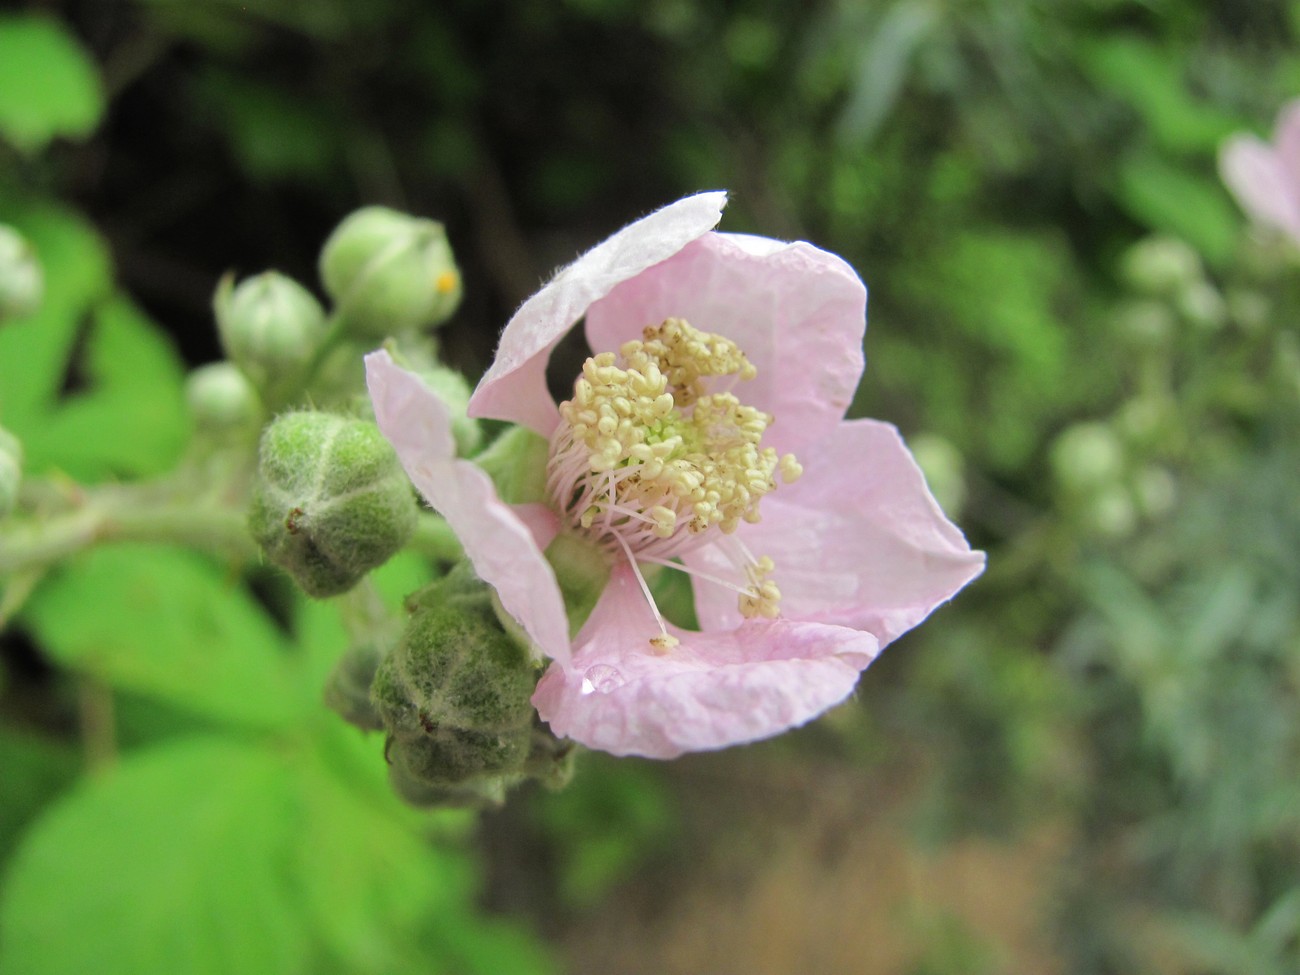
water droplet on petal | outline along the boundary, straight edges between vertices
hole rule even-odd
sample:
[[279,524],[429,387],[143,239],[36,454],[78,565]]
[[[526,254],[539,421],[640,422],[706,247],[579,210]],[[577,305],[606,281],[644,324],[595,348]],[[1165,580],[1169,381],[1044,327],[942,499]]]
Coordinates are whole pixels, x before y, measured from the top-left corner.
[[598,691],[602,693],[609,693],[626,683],[626,678],[614,667],[602,664],[598,664],[590,668],[585,672],[580,693],[588,694]]

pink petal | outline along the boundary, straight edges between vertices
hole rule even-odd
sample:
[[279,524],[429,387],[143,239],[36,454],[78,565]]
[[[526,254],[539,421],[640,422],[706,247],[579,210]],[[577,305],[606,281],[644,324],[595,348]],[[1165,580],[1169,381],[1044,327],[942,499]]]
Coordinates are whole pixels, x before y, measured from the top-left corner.
[[736,342],[759,371],[756,379],[738,384],[733,391],[744,402],[773,414],[777,418],[763,442],[783,453],[828,435],[846,412],[863,370],[862,340],[866,325],[866,288],[851,267],[836,256],[805,243],[788,243],[744,235],[709,233],[682,248],[675,256],[621,284],[588,310],[587,337],[593,351],[611,351],[641,334],[642,327],[680,316],[702,331],[718,333]]
[[726,201],[726,192],[706,192],[677,201],[625,227],[575,260],[522,305],[507,325],[501,337],[495,360],[470,399],[469,415],[519,422],[548,437],[558,420],[557,409],[546,388],[545,368],[551,349],[586,312],[591,305],[621,283],[668,258],[717,224]]
[[1239,135],[1228,139],[1220,151],[1220,170],[1223,180],[1247,214],[1257,221],[1280,229],[1300,240],[1300,190],[1293,176],[1286,171],[1279,156],[1269,145],[1251,136]]
[[1300,197],[1300,98],[1286,104],[1279,114],[1275,130],[1275,139],[1279,166],[1290,190],[1290,195],[1293,201]]
[[878,653],[878,644],[870,634],[825,624],[778,621],[750,622],[731,632],[698,633],[673,630],[682,642],[666,654],[655,653],[647,641],[659,631],[628,565],[619,566],[577,641],[572,668],[550,667],[538,686],[532,701],[554,732],[611,754],[664,758],[761,739],[805,723],[848,697],[860,673]]
[[569,660],[568,622],[556,579],[529,527],[499,498],[489,477],[471,462],[456,459],[450,419],[445,404],[417,376],[395,365],[385,351],[366,356],[367,381],[379,428],[394,447],[409,477],[434,509],[444,517],[459,538],[479,577],[494,587],[504,608],[515,618],[543,652],[559,662]]
[[[805,474],[794,484],[781,486],[761,503],[762,522],[741,526],[736,535],[755,556],[769,555],[776,563],[773,578],[782,592],[781,610],[784,617],[865,629],[877,637],[882,647],[916,625],[984,569],[984,553],[972,551],[960,531],[947,519],[930,494],[922,475],[894,427],[874,420],[843,421],[831,438],[800,455]],[[735,627],[741,621],[734,592],[696,578],[696,613],[704,630]],[[724,550],[727,539],[687,554],[686,565],[741,581]]]

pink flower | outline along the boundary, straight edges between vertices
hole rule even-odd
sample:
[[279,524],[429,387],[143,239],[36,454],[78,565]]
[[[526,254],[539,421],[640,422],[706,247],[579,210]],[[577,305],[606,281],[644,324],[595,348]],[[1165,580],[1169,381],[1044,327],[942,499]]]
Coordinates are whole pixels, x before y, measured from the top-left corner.
[[[473,415],[516,421],[549,438],[549,505],[507,506],[479,468],[455,457],[446,408],[419,380],[376,352],[366,362],[378,423],[392,442],[414,482],[457,532],[478,574],[495,588],[502,605],[551,662],[532,700],[554,732],[607,752],[664,758],[763,738],[808,721],[845,698],[882,647],[912,627],[982,571],[984,560],[942,514],[894,427],[873,420],[843,420],[863,368],[866,288],[846,262],[809,244],[714,232],[726,195],[716,191],[683,199],[626,227],[563,270],[518,310],[501,337],[498,354],[470,402]],[[613,568],[595,608],[572,642],[559,584],[542,551],[563,530],[603,550]],[[556,407],[543,376],[551,349],[583,318],[593,351],[571,399]],[[642,577],[651,569],[690,573],[700,631],[685,631],[661,619]]]
[[1279,114],[1275,129],[1273,146],[1247,133],[1234,135],[1225,142],[1220,153],[1220,170],[1222,178],[1247,214],[1258,222],[1281,230],[1300,242],[1300,99],[1286,105]]

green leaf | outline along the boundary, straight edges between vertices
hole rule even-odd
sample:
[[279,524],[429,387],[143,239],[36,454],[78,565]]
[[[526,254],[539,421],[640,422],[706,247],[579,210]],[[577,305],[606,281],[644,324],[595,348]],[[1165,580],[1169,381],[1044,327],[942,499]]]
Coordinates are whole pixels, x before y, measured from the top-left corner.
[[313,105],[276,88],[242,79],[238,75],[213,72],[201,82],[200,95],[223,120],[222,130],[228,137],[243,169],[256,179],[263,181],[283,180],[324,181],[339,164],[341,138],[337,130],[337,115],[321,106]]
[[5,798],[0,804],[0,862],[7,856],[21,829],[36,816],[44,804],[75,778],[80,766],[78,756],[72,748],[10,729],[0,729],[0,794]]
[[1119,199],[1129,214],[1146,226],[1185,239],[1200,251],[1211,262],[1220,263],[1228,259],[1235,245],[1239,222],[1221,186],[1210,178],[1197,176],[1193,170],[1172,164],[1152,153],[1137,152],[1121,162],[1119,172]]
[[[294,868],[303,892],[302,905],[322,938],[327,950],[348,971],[427,973],[446,970],[420,946],[419,930],[426,919],[460,914],[472,898],[474,880],[470,862],[458,853],[432,846],[416,832],[408,814],[383,784],[382,738],[375,736],[367,740],[365,778],[377,778],[384,791],[365,796],[322,768],[308,764],[299,769],[303,819],[297,831]],[[338,725],[333,734],[361,740],[356,730]]]
[[1134,108],[1162,148],[1175,152],[1214,152],[1223,139],[1242,126],[1240,121],[1209,103],[1193,97],[1187,79],[1189,60],[1186,53],[1168,45],[1144,40],[1132,35],[1117,35],[1083,49],[1084,66],[1097,84]]
[[93,972],[97,975],[200,975],[244,972],[268,975],[305,971],[309,934],[286,876],[285,852],[293,841],[294,797],[286,761],[269,751],[234,741],[199,739],[174,743],[131,756],[104,776],[88,780],[64,798],[29,832],[11,864],[0,909],[0,972],[28,975],[65,975],[70,972]]
[[8,15],[0,18],[0,134],[24,153],[35,153],[57,136],[83,137],[89,134],[100,121],[105,105],[96,66],[78,40],[56,21],[35,15]]
[[0,213],[32,243],[46,276],[46,296],[38,313],[0,329],[0,422],[26,439],[42,431],[42,419],[59,394],[71,349],[84,315],[112,291],[112,270],[106,246],[91,226],[79,214],[45,201],[29,202],[16,199],[0,199]]
[[39,435],[27,437],[28,465],[32,470],[55,466],[80,479],[99,480],[112,476],[159,474],[176,462],[190,430],[183,392],[183,366],[167,338],[127,300],[117,296],[98,309],[93,318],[81,368],[89,388],[70,396],[42,420]]
[[25,620],[55,661],[94,676],[112,686],[156,696],[198,713],[228,721],[262,727],[290,724],[318,706],[318,688],[304,689],[294,668],[287,642],[236,577],[194,553],[155,546],[124,546],[90,552],[41,586],[24,611]]

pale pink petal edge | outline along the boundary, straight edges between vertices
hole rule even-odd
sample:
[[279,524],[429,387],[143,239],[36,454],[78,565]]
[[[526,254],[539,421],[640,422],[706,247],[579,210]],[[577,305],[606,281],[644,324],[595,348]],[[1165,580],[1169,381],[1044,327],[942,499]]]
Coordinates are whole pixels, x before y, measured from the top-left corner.
[[673,629],[682,644],[664,654],[656,653],[647,642],[657,631],[628,567],[618,568],[581,636],[571,668],[551,666],[538,685],[532,701],[553,732],[609,754],[669,759],[690,751],[712,750],[766,738],[808,722],[851,695],[860,673],[878,653],[878,644],[870,634],[840,627],[789,621],[751,621],[735,631],[702,634]]
[[1281,158],[1274,148],[1253,136],[1239,135],[1228,139],[1221,148],[1219,160],[1221,177],[1244,211],[1256,221],[1279,229],[1300,240],[1300,186],[1295,185],[1295,178],[1285,171]]
[[[983,571],[986,556],[972,549],[961,532],[944,514],[897,430],[891,424],[865,419],[841,422],[832,436],[802,456],[805,470],[799,481],[762,500],[760,523],[741,526],[736,535],[756,556],[769,555],[776,563],[774,579],[782,592],[782,614],[791,618],[869,630],[884,646],[921,622]],[[733,593],[696,579],[696,610],[703,629],[735,627],[741,620]],[[687,565],[715,574],[727,572],[731,564],[717,544],[686,555]]]
[[554,346],[596,301],[608,294],[615,286],[677,253],[681,248],[717,225],[726,202],[726,192],[712,191],[686,197],[637,220],[589,250],[561,271],[521,306],[504,329],[493,364],[481,380],[469,403],[469,415],[522,423],[544,436],[550,436],[559,416],[546,388],[544,367]]
[[674,316],[684,318],[697,328],[722,335],[737,343],[757,369],[757,379],[738,383],[732,391],[743,401],[775,416],[763,442],[780,453],[793,452],[829,434],[849,406],[864,369],[862,342],[866,326],[867,288],[853,269],[841,258],[805,242],[784,242],[757,236],[713,232],[692,241],[671,258],[618,286],[589,309],[585,326],[592,351],[614,351],[630,339],[639,338],[644,327]]
[[433,508],[445,518],[461,542],[478,576],[494,588],[504,609],[517,620],[542,653],[564,664],[570,653],[567,619],[556,578],[529,526],[498,495],[489,477],[474,464],[456,458],[449,414],[441,399],[417,376],[397,366],[384,350],[366,356],[367,381],[379,428],[394,447],[408,476]]

